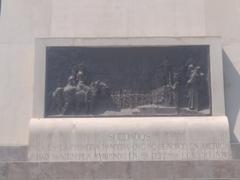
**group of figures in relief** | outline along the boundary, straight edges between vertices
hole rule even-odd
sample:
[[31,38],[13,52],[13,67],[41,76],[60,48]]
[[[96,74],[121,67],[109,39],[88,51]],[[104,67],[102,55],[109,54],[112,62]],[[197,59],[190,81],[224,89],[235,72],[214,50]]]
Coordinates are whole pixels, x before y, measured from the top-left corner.
[[[181,107],[185,107],[192,111],[200,111],[201,109],[201,103],[198,98],[202,95],[202,90],[204,85],[206,85],[206,77],[201,68],[199,65],[195,65],[191,63],[184,66],[186,67],[181,68],[175,72],[168,72],[168,80],[162,86],[158,88],[153,90],[152,93],[154,96],[153,100],[154,104],[161,104],[165,106],[170,106],[178,108]],[[206,90],[206,86],[205,89],[203,90]]]
[[[150,107],[153,105],[158,105],[162,107],[168,107],[185,108],[191,111],[197,112],[201,110],[201,105],[199,99],[202,83],[206,82],[206,76],[199,65],[192,63],[188,63],[184,68],[180,67],[181,71],[175,69],[164,73],[167,78],[167,80],[157,87],[145,93],[138,93],[125,89],[115,90],[108,85],[107,83],[100,80],[89,81],[87,70],[83,65],[79,65],[70,75],[65,86],[63,87],[57,87],[52,94],[52,105],[54,113],[52,114],[67,115],[87,115],[102,114],[108,111],[121,111],[122,109],[135,108],[146,105]],[[186,102],[183,103],[182,97],[186,97]]]
[[71,75],[68,78],[67,83],[65,87],[57,87],[52,94],[53,101],[53,105],[52,107],[56,115],[57,114],[67,115],[86,114],[99,114],[103,113],[104,109],[108,109],[111,108],[111,97],[110,99],[111,92],[109,86],[105,83],[103,81],[97,80],[93,82],[88,82],[88,78],[87,75],[86,70],[83,65],[79,65],[76,69],[72,71]]

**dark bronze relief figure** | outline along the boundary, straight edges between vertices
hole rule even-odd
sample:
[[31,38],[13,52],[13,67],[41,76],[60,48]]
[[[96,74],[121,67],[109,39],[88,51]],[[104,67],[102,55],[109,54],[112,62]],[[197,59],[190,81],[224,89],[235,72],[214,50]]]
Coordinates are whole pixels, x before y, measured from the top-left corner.
[[188,106],[190,110],[195,110],[199,111],[200,107],[199,100],[199,95],[200,97],[199,91],[201,87],[201,81],[205,80],[203,79],[204,73],[201,72],[201,70],[200,66],[193,67],[195,66],[191,64],[189,66],[189,75],[187,83],[188,91]]
[[135,47],[107,48],[59,47],[47,47],[46,102],[45,114],[50,117],[59,116],[164,116],[201,115],[211,115],[210,103],[209,70],[209,46],[182,46],[180,47]]

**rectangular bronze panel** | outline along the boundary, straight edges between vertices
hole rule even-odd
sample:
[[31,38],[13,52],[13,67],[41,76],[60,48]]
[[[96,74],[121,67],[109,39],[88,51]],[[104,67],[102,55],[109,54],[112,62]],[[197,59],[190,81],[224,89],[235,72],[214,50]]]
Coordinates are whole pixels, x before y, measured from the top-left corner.
[[190,46],[176,46],[116,47],[61,47],[49,46],[46,50],[46,78],[45,101],[45,117],[54,117],[103,116],[191,116],[211,115],[211,107],[209,61],[209,45],[192,45]]

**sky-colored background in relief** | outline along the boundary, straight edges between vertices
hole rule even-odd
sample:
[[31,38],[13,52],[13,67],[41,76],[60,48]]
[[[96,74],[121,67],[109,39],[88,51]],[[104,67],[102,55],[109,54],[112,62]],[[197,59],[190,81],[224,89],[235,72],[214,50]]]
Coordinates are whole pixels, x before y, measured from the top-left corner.
[[239,112],[240,106],[240,37],[240,0],[133,0],[37,0],[3,0],[1,16],[0,17],[0,75],[1,79],[0,88],[0,145],[6,145],[27,144],[28,138],[28,124],[31,118],[32,108],[34,49],[34,38],[39,37],[119,37],[146,36],[198,36],[219,35],[223,37],[224,72],[225,84],[226,112],[229,118],[231,131],[231,142],[238,142],[240,139],[240,116]]

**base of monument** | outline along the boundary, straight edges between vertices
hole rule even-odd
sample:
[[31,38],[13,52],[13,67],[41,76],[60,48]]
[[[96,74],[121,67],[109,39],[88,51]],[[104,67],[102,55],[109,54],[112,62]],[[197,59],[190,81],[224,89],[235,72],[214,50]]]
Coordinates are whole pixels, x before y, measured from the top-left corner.
[[227,160],[232,159],[229,134],[228,119],[224,116],[218,116],[214,117],[160,117],[128,118],[66,118],[62,119],[58,118],[44,119],[32,119],[30,127],[30,137],[28,157],[29,161],[121,161],[150,161],[173,160]]
[[22,161],[27,161],[27,153],[28,155],[27,151],[28,149],[27,145],[14,145],[10,146],[0,146],[0,162],[5,161],[5,162]]
[[144,162],[22,162],[0,163],[0,179],[3,180],[70,180],[114,180],[157,180],[209,180],[227,180],[240,179],[240,161],[161,161],[151,162],[148,161]]

